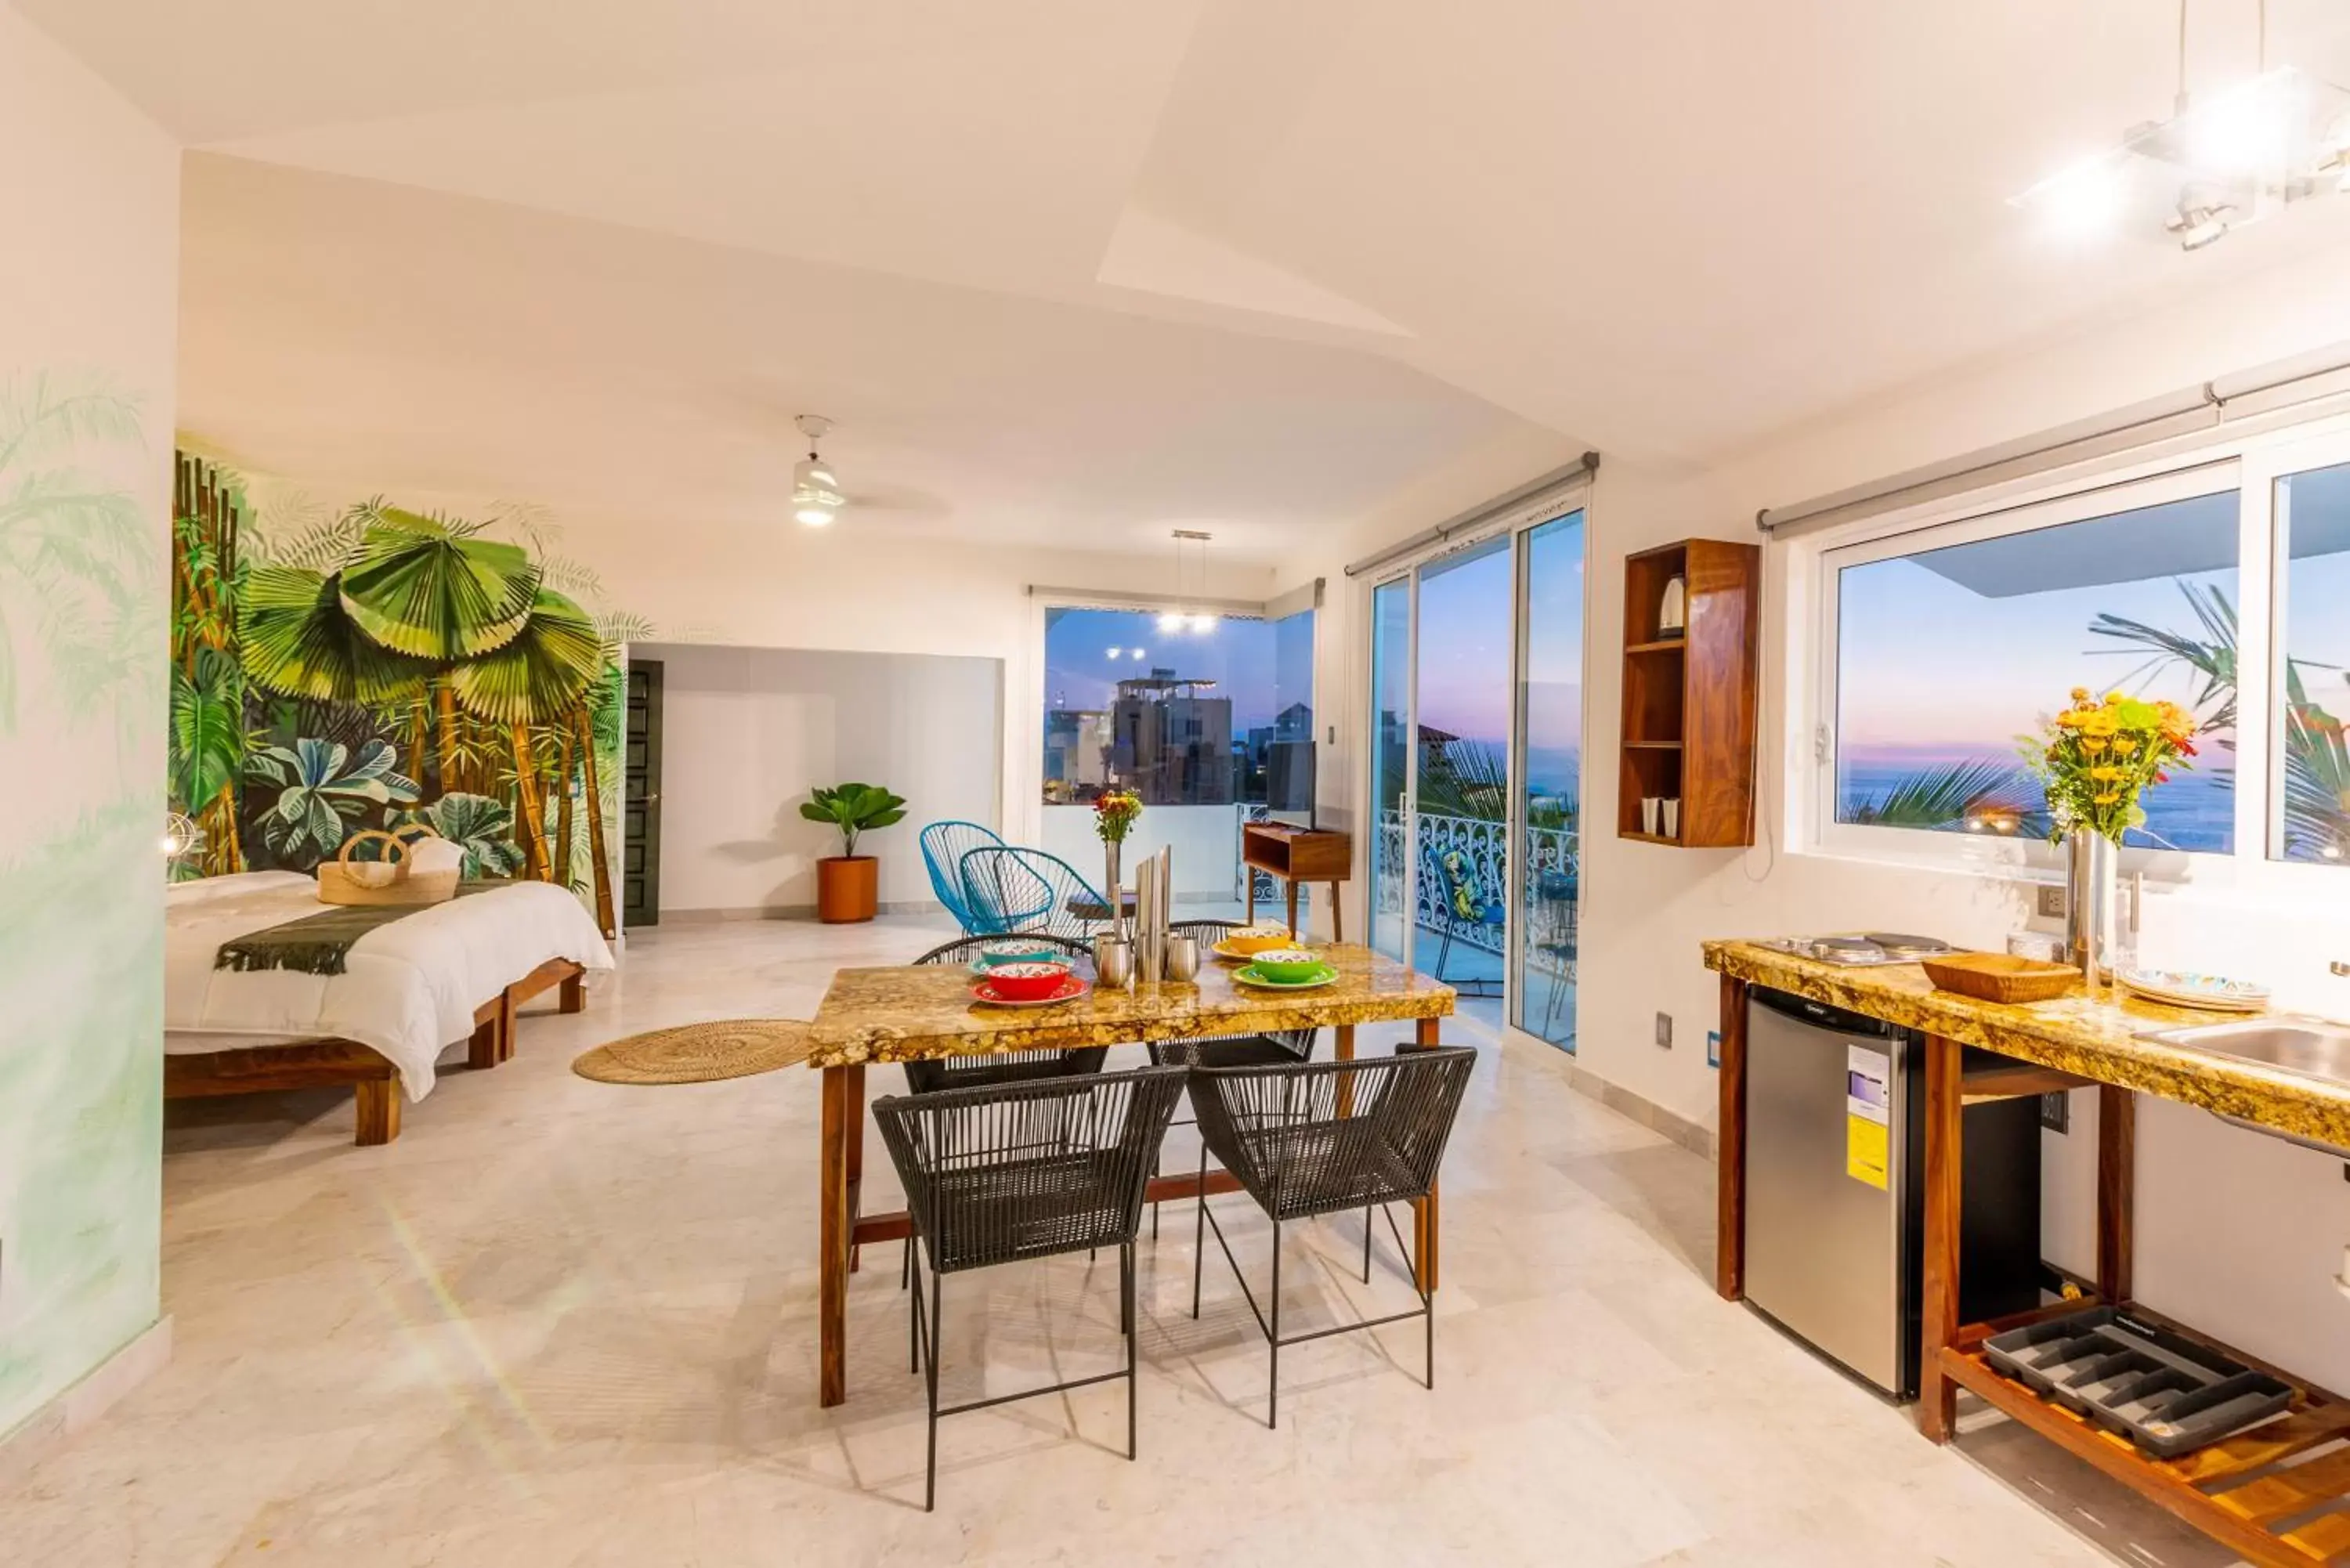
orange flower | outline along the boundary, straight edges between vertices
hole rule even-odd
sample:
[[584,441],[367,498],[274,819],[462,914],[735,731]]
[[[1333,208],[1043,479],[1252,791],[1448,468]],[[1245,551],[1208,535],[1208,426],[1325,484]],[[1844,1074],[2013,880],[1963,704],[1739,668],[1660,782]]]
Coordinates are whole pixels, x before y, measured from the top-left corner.
[[2085,687],[2076,686],[2070,691],[2070,700],[2076,705],[2090,701],[2091,692]]

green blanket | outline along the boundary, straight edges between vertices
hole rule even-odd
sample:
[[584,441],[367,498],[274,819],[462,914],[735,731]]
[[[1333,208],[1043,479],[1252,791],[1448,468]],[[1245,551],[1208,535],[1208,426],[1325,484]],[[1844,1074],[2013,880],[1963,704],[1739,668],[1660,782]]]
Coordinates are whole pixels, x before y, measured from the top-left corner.
[[[216,954],[214,969],[248,972],[285,969],[325,977],[343,974],[349,950],[363,937],[385,925],[437,905],[331,906],[317,913],[257,930],[223,944]],[[505,878],[460,882],[455,894],[460,898],[512,885]]]

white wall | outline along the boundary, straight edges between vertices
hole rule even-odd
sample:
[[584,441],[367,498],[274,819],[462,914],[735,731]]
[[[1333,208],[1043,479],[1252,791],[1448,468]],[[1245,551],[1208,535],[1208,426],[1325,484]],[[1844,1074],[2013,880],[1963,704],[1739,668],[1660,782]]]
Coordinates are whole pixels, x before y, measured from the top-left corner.
[[[1590,500],[1585,820],[1614,821],[1624,556],[1634,550],[1694,535],[1752,541],[1755,512],[2130,404],[2197,382],[2350,339],[2350,269],[2340,256],[2312,256],[2227,297],[2178,304],[1789,434],[1716,472],[1669,472],[1605,462]],[[1870,926],[1920,929],[1992,947],[2028,919],[2028,894],[2007,880],[1791,853],[1783,832],[1790,751],[1783,690],[1789,666],[1788,545],[1766,552],[1762,836],[1749,852],[1675,850],[1596,835],[1586,841],[1579,1002],[1581,1065],[1695,1122],[1714,1122],[1717,1087],[1702,1045],[1717,1012],[1718,980],[1700,966],[1701,939]],[[2350,1306],[2329,1282],[2350,1231],[2350,1190],[2337,1161],[2230,1128],[2184,1106],[2140,1103],[2137,1294],[2147,1303],[2333,1386],[2350,1384]],[[2338,900],[2307,909],[2192,888],[2148,901],[2147,956],[2272,980],[2282,1001],[2350,1017],[2350,982],[2326,977],[2324,960],[2350,956],[2350,873]],[[1327,714],[1339,734],[1322,773],[1324,794],[1361,813],[1367,696],[1365,590],[1333,591],[1320,631]],[[1534,444],[1434,477],[1423,494],[1388,510],[1296,574],[1337,576],[1343,561],[1558,465],[1571,447]],[[2092,1096],[2077,1096],[2072,1135],[2049,1137],[2048,1251],[2058,1262],[2086,1270],[2095,1137]],[[1675,1016],[1678,1045],[1668,1053],[1651,1044],[1654,1012]]]
[[[3,3],[0,6],[0,209],[9,223],[0,251],[0,490],[12,503],[0,540],[0,1433],[4,1437],[157,1323],[159,1309],[162,880],[168,533],[175,337],[178,151],[172,141]],[[88,1395],[55,1406],[69,1427]]]
[[630,647],[631,660],[659,660],[663,668],[660,906],[662,912],[806,910],[816,903],[815,859],[840,852],[837,831],[800,818],[798,808],[813,788],[852,780],[885,785],[908,799],[906,822],[863,836],[858,850],[880,859],[880,898],[885,904],[934,903],[915,836],[924,823],[951,817],[995,826],[999,821],[1002,661],[996,659],[641,643]]

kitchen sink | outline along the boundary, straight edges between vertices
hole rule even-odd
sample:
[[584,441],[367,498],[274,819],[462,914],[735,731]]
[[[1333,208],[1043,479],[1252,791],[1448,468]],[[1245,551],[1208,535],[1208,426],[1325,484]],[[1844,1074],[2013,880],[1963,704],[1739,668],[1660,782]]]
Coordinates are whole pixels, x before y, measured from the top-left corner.
[[2147,1037],[2170,1044],[2203,1050],[2344,1085],[2350,1085],[2350,1026],[2315,1019],[2264,1018],[2147,1033]]

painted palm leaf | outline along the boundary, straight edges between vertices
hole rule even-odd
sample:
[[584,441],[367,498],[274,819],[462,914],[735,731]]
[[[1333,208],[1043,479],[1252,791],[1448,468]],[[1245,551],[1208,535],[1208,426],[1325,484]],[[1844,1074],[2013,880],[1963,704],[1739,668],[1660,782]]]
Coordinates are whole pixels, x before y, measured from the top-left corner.
[[302,568],[265,566],[254,568],[243,587],[237,610],[239,640],[246,674],[258,684],[283,696],[374,705],[412,701],[423,694],[427,663],[390,652],[368,639],[347,612],[334,579]]
[[222,649],[207,648],[198,650],[192,674],[177,664],[172,665],[170,711],[172,800],[177,808],[192,813],[203,810],[238,777],[244,753],[242,677],[234,658]]
[[1839,815],[1842,821],[1877,826],[1934,830],[1962,827],[1976,814],[1988,810],[2022,816],[2028,809],[2022,799],[2024,791],[2012,764],[1976,758],[1908,774],[1896,780],[1882,796],[1851,805]]
[[532,615],[540,576],[522,546],[475,536],[459,525],[393,508],[374,510],[359,547],[339,574],[342,602],[347,612],[371,640],[400,653],[442,660],[471,658],[504,647],[520,632]]
[[372,740],[353,753],[344,743],[304,736],[291,748],[269,745],[247,757],[247,776],[283,786],[276,802],[263,819],[265,836],[279,853],[297,854],[309,847],[323,855],[335,852],[350,832],[349,822],[372,807],[413,803],[419,792],[415,783],[394,771],[395,753],[386,742]]
[[416,812],[413,818],[426,822],[443,838],[460,846],[465,853],[464,877],[510,876],[524,865],[525,853],[515,838],[515,824],[508,804],[492,797],[468,793],[451,793]]
[[469,713],[485,722],[508,725],[552,722],[573,708],[603,674],[604,647],[592,618],[573,601],[549,590],[537,591],[525,623],[504,647],[460,665],[450,676],[457,701]]

